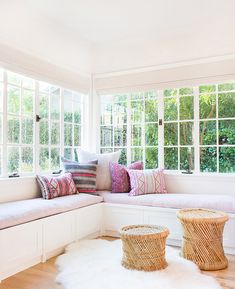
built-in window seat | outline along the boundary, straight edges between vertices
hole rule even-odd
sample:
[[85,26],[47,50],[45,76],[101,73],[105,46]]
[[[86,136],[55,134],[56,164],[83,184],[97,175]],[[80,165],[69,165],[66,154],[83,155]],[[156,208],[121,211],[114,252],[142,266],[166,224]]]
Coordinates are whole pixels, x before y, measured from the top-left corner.
[[83,238],[92,238],[104,235],[113,236],[118,236],[119,229],[123,226],[133,224],[158,224],[163,225],[169,228],[170,234],[166,243],[180,246],[182,237],[181,226],[176,216],[177,209],[191,207],[200,207],[212,209],[222,210],[228,213],[230,218],[225,226],[224,237],[224,246],[227,253],[235,254],[235,241],[234,237],[235,227],[235,197],[232,195],[216,195],[208,194],[204,195],[190,194],[153,194],[131,197],[126,193],[112,193],[108,191],[97,191],[97,195],[84,194],[80,194],[61,197],[50,200],[45,200],[39,197],[38,193],[35,189],[35,198],[5,202],[0,203],[0,281],[37,263],[46,261],[49,258],[62,252],[67,244]]

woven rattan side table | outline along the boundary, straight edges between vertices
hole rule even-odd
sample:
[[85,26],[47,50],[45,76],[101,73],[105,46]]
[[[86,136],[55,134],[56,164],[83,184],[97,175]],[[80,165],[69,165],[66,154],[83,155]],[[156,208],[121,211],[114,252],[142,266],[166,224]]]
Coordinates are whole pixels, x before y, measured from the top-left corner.
[[183,241],[181,251],[181,255],[185,258],[190,260],[194,262],[198,265],[200,269],[205,270],[218,270],[226,268],[228,265],[228,261],[224,254],[223,245],[223,231],[225,223],[228,219],[228,215],[222,212],[218,211],[203,209],[183,209],[177,212],[177,216],[180,220],[183,228]]
[[169,230],[163,226],[141,225],[134,225],[130,226],[123,227],[120,231],[121,238],[122,242],[123,253],[122,264],[125,268],[129,269],[133,269],[147,271],[151,271],[163,269],[168,265],[165,259],[165,247],[166,239],[169,234]]

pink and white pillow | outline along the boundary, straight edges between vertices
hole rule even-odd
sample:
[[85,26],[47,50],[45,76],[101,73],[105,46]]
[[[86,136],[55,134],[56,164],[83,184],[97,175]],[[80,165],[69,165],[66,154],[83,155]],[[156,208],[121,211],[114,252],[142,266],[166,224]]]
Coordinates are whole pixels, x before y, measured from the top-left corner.
[[110,162],[109,167],[112,179],[112,193],[122,193],[129,192],[130,190],[130,180],[127,169],[139,170],[143,170],[143,162],[139,161],[129,165],[128,167],[125,166],[114,162]]
[[164,178],[163,169],[156,169],[152,170],[128,170],[129,175],[130,177],[131,191],[129,192],[129,196],[135,196],[147,194],[156,194],[167,193],[165,182]]
[[71,173],[65,173],[63,174],[58,176],[54,176],[38,175],[36,177],[41,190],[42,195],[44,199],[52,199],[57,197],[75,194],[79,193],[78,192],[76,186],[73,180],[72,175]]

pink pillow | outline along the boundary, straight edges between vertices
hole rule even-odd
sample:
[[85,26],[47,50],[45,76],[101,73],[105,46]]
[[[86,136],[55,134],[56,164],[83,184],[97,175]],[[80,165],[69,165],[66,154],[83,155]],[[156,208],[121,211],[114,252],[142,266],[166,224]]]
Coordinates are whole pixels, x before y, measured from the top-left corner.
[[54,176],[38,175],[36,177],[41,190],[42,195],[44,199],[51,199],[62,196],[75,194],[78,193],[76,186],[73,180],[72,175],[71,173],[65,173],[63,174],[58,176]]
[[130,190],[130,183],[129,176],[127,171],[128,169],[137,170],[143,170],[143,162],[139,161],[131,164],[127,167],[118,163],[110,162],[109,166],[112,179],[112,193],[120,193],[129,192]]
[[129,175],[130,177],[131,191],[129,192],[129,196],[136,196],[140,195],[149,194],[168,193],[165,186],[165,182],[164,178],[163,169],[155,169],[153,170],[145,170],[141,171],[135,170],[128,170]]

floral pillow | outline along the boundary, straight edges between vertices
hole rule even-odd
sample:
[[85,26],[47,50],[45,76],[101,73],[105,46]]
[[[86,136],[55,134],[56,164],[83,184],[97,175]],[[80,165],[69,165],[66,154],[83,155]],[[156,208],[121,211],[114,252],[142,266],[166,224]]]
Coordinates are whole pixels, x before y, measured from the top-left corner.
[[128,167],[125,166],[114,162],[110,162],[109,166],[112,179],[112,193],[120,193],[129,192],[130,190],[130,181],[127,169],[138,170],[143,170],[143,162],[139,161],[129,165]]
[[167,193],[165,182],[164,178],[163,169],[145,170],[139,171],[141,170],[132,170],[128,170],[128,172],[130,177],[131,191],[129,192],[129,196],[135,196],[147,194],[154,194]]
[[62,196],[70,195],[78,193],[76,186],[73,180],[72,175],[71,173],[64,173],[64,174],[57,176],[55,176],[37,175],[36,178],[41,190],[42,195],[44,199],[51,199]]

